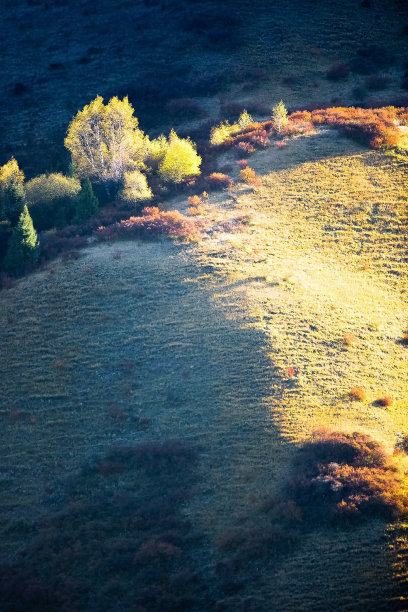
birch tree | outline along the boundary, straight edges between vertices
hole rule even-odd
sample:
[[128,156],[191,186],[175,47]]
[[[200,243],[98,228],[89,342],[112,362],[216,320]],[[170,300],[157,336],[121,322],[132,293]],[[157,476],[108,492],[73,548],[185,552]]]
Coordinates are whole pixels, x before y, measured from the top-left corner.
[[115,96],[105,105],[101,96],[97,96],[92,102],[79,111],[70,123],[65,141],[65,145],[71,153],[73,164],[76,172],[80,178],[105,183],[111,182],[118,183],[122,181],[125,171],[142,168],[148,152],[148,139],[138,127],[138,120],[133,114],[133,109],[126,96],[122,101]]

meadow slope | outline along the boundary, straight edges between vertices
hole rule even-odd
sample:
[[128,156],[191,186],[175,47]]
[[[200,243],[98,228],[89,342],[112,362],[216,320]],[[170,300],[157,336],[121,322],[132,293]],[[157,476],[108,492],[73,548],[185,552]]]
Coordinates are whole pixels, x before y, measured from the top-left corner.
[[[206,214],[220,220],[243,213],[250,216],[245,232],[212,232],[196,245],[122,243],[92,246],[82,252],[80,260],[61,262],[21,281],[1,296],[1,412],[3,439],[0,470],[2,477],[2,560],[10,562],[26,545],[41,518],[61,510],[67,499],[67,484],[90,459],[122,442],[179,438],[199,446],[199,457],[193,494],[182,510],[201,535],[189,551],[219,610],[271,610],[271,600],[278,610],[405,610],[395,581],[384,521],[373,520],[351,529],[317,527],[304,533],[288,552],[253,562],[239,572],[239,595],[219,577],[220,536],[230,529],[255,523],[264,497],[282,492],[297,446],[319,426],[365,431],[391,449],[407,431],[407,349],[400,342],[407,325],[407,167],[385,154],[364,149],[324,129],[307,137],[290,140],[286,149],[268,148],[253,155],[250,163],[264,179],[255,191],[238,182],[230,190],[210,195]],[[349,390],[357,385],[366,389],[364,402],[350,402]],[[239,169],[231,153],[218,160],[224,166]],[[393,398],[390,407],[377,406],[374,401],[388,394]],[[170,204],[182,210],[188,203],[179,197]],[[193,610],[213,609],[205,598]],[[350,346],[343,341],[348,332],[358,339]]]

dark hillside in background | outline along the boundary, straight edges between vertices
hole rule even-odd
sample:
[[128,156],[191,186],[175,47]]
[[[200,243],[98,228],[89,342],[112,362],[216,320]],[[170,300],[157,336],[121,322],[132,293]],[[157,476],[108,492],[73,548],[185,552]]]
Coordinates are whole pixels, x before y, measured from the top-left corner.
[[408,6],[403,1],[315,0],[268,2],[264,0],[213,2],[101,0],[97,3],[78,0],[47,2],[39,0],[2,1],[0,46],[2,59],[1,75],[0,164],[14,154],[28,176],[45,171],[66,169],[67,157],[63,148],[63,138],[69,122],[75,113],[98,94],[105,97],[129,95],[142,128],[152,134],[168,131],[169,127],[192,129],[220,118],[234,117],[245,106],[256,118],[269,114],[271,105],[282,98],[289,108],[335,104],[366,104],[402,100],[407,83],[408,53],[404,53],[408,39]]

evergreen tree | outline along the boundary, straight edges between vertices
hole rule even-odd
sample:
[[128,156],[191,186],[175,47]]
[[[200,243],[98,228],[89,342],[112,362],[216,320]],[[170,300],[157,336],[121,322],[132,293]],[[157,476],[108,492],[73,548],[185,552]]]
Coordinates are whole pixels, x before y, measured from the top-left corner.
[[8,244],[7,252],[4,261],[4,268],[6,272],[12,276],[20,276],[29,268],[33,267],[38,262],[39,256],[39,244],[36,231],[35,230],[27,206],[25,205],[18,222],[14,228]]
[[26,199],[23,185],[19,180],[14,177],[12,177],[4,190],[1,200],[2,208],[2,218],[9,221],[12,226],[15,226],[18,222],[26,204]]
[[97,198],[94,194],[91,183],[89,179],[86,179],[83,184],[77,201],[76,210],[73,220],[73,224],[79,224],[83,223],[91,217],[98,211],[99,207],[99,203]]

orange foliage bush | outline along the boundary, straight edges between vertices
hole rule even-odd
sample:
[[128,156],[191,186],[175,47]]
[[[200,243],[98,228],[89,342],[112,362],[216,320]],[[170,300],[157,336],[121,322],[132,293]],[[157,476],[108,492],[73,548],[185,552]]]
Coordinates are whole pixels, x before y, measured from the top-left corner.
[[379,148],[387,146],[397,146],[399,139],[399,132],[398,127],[395,122],[399,115],[403,115],[407,109],[397,109],[393,107],[387,107],[376,109],[366,109],[350,107],[335,107],[322,110],[316,110],[311,112],[311,118],[314,124],[333,126],[341,130],[345,134],[369,144],[372,148]]
[[200,196],[196,195],[192,196],[189,196],[188,199],[190,206],[197,206],[202,205],[202,200]]
[[240,170],[240,179],[249,184],[253,183],[253,182],[256,178],[256,174],[254,170],[250,166],[246,166],[246,167]]
[[192,239],[198,236],[203,225],[199,221],[190,219],[176,210],[167,212],[161,211],[156,207],[147,207],[142,210],[142,216],[129,218],[105,227],[101,226],[96,230],[95,235],[100,239],[105,241],[115,239],[144,238],[153,238],[161,236],[176,237],[186,239]]
[[223,173],[218,172],[214,172],[205,178],[209,185],[214,188],[228,188],[232,186],[233,182],[232,178],[228,175]]
[[358,386],[353,388],[349,391],[349,396],[352,401],[363,401],[366,399],[366,395],[365,391],[362,387]]
[[376,400],[375,404],[382,407],[387,407],[392,405],[393,401],[391,397],[389,396],[385,396]]
[[205,210],[203,206],[199,205],[197,206],[192,206],[188,207],[187,211],[189,215],[194,216],[201,216],[205,214]]
[[241,141],[237,143],[236,147],[238,154],[246,155],[251,154],[255,152],[255,147],[249,142],[243,141]]
[[343,342],[347,345],[356,345],[359,343],[358,338],[355,334],[351,332],[347,332],[344,336],[343,338]]
[[332,431],[324,429],[314,433],[313,439],[305,444],[300,450],[296,465],[296,476],[291,486],[295,501],[309,518],[350,519],[372,514],[392,518],[407,513],[408,503],[402,488],[403,475],[395,458],[389,455],[381,444],[362,432],[349,433]]

